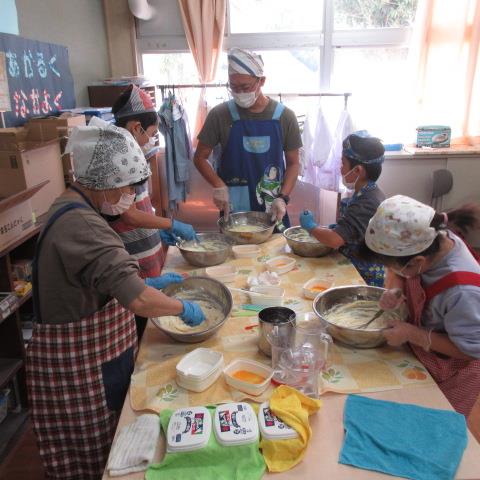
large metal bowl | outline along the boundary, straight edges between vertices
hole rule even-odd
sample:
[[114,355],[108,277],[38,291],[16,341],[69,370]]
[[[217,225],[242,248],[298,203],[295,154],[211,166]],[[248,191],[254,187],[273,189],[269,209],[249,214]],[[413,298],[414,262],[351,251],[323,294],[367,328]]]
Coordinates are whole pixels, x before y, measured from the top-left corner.
[[305,257],[319,257],[324,256],[332,252],[334,249],[323,244],[317,241],[302,241],[296,240],[290,237],[291,234],[300,231],[298,230],[303,230],[301,226],[295,226],[287,229],[283,232],[283,234],[288,244],[294,253],[300,256]]
[[206,330],[194,333],[177,333],[163,328],[158,318],[150,318],[155,326],[175,340],[186,343],[195,343],[203,341],[213,336],[222,326],[230,314],[233,304],[232,296],[229,290],[220,282],[211,278],[205,277],[192,277],[185,279],[181,284],[171,284],[162,290],[168,296],[175,296],[193,301],[203,300],[214,304],[223,312],[223,319],[215,325]]
[[[371,286],[345,286],[341,287],[333,287],[317,295],[313,302],[313,308],[315,312],[325,324],[329,334],[341,343],[357,348],[373,348],[381,346],[385,343],[385,339],[383,335],[383,329],[357,329],[339,326],[328,321],[325,314],[335,305],[349,303],[358,300],[378,300],[385,289]],[[403,314],[399,313],[399,318],[403,318]]]
[[[260,244],[268,240],[272,235],[276,223],[271,221],[271,215],[264,212],[258,212],[252,211],[250,212],[240,212],[229,214],[227,221],[224,216],[220,218],[217,223],[221,231],[229,238],[239,244]],[[260,226],[264,228],[257,232],[234,232],[228,229],[239,225],[243,225]]]
[[219,244],[223,244],[223,248],[213,251],[207,251],[201,252],[189,250],[185,247],[194,244],[194,241],[188,241],[184,240],[176,244],[184,259],[190,264],[194,266],[205,267],[221,264],[227,259],[231,251],[231,244],[225,235],[218,233],[197,233],[198,242],[201,243],[210,240],[214,240],[219,242]]

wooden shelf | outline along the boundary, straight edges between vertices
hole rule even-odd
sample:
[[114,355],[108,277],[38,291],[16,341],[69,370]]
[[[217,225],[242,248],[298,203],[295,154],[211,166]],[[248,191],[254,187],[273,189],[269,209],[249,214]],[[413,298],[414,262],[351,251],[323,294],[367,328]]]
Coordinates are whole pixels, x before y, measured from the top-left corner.
[[21,437],[26,429],[28,416],[28,410],[23,410],[18,413],[9,412],[6,418],[0,424],[0,462],[1,464],[13,446]]
[[27,294],[22,297],[19,297],[16,306],[8,316],[3,319],[0,319],[0,324],[4,322],[7,318],[14,314],[17,310],[31,298],[32,298],[32,290],[30,290]]
[[26,234],[27,235],[21,237],[14,242],[10,244],[6,247],[4,249],[0,250],[0,257],[5,255],[19,246],[37,234],[38,234],[42,227],[42,224],[37,223],[33,230],[32,230]]
[[10,381],[10,380],[23,365],[23,361],[19,359],[0,358],[0,390],[6,384]]
[[31,238],[38,234],[43,227],[46,219],[47,214],[43,214],[37,218],[35,227],[30,231],[23,236],[18,239],[4,248],[0,250],[0,257],[4,256]]

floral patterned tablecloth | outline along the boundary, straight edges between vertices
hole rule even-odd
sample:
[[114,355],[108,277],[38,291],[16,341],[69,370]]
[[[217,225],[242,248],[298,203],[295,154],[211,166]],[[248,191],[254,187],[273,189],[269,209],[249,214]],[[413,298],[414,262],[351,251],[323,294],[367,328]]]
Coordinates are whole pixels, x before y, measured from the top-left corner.
[[[248,301],[244,293],[233,293],[234,311],[217,335],[200,344],[181,344],[170,339],[149,322],[143,338],[130,388],[131,407],[135,410],[150,410],[158,412],[164,408],[178,408],[183,406],[212,404],[249,398],[259,402],[269,399],[271,388],[258,397],[251,397],[229,387],[221,376],[210,388],[203,392],[197,393],[186,390],[175,383],[175,366],[186,353],[200,346],[223,352],[226,365],[238,357],[249,358],[266,363],[271,360],[258,351],[257,342],[258,334],[257,313],[242,310],[241,305]],[[320,375],[320,394],[327,392],[354,393],[388,390],[433,383],[431,376],[409,350],[386,347],[362,350],[333,344],[330,352],[328,366]],[[237,276],[232,286],[245,289],[248,276],[262,272],[267,260],[279,254],[291,256],[297,263],[293,270],[281,276],[281,286],[287,291],[284,305],[298,312],[308,312],[312,310],[312,301],[305,298],[302,293],[302,285],[312,278],[328,279],[336,285],[360,285],[364,283],[357,271],[346,258],[339,254],[318,258],[304,258],[291,254],[282,236],[277,235],[261,246],[261,254],[255,259],[230,259],[227,263],[237,266]],[[164,272],[170,271],[194,275],[204,275],[206,270],[188,265],[176,248],[169,248]]]

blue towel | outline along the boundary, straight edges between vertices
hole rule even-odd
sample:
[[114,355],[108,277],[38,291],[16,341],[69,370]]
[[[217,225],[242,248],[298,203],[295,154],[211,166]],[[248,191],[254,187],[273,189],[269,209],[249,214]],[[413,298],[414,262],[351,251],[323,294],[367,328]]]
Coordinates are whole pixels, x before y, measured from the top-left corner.
[[465,416],[452,411],[436,410],[412,405],[371,399],[351,394],[346,401],[344,413],[345,438],[340,455],[339,462],[345,464],[411,479],[432,480],[453,479],[467,444],[467,436]]

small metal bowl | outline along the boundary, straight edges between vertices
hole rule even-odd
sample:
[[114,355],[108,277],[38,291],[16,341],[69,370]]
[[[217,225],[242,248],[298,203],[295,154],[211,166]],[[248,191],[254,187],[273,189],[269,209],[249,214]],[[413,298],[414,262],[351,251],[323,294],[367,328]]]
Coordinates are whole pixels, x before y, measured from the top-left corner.
[[[373,348],[381,346],[385,343],[385,339],[383,335],[383,329],[358,329],[345,327],[329,322],[325,315],[334,305],[349,303],[358,300],[378,300],[385,289],[379,287],[367,286],[344,286],[342,287],[333,287],[317,295],[313,303],[313,308],[315,312],[325,324],[329,334],[341,343],[357,348]],[[400,319],[403,314],[399,314]]]
[[173,332],[162,327],[159,316],[151,319],[155,326],[175,340],[185,343],[195,343],[203,341],[213,336],[223,325],[229,316],[233,306],[233,300],[230,291],[219,281],[206,277],[189,277],[181,283],[171,284],[162,290],[167,296],[178,296],[183,299],[187,299],[193,301],[203,300],[214,304],[223,312],[223,319],[213,326],[203,331],[192,333],[185,333]]
[[286,229],[283,234],[288,244],[292,250],[295,254],[304,257],[319,257],[327,255],[333,251],[334,249],[323,244],[319,242],[301,241],[291,238],[291,234],[303,230],[301,226],[296,226]]
[[219,245],[223,244],[223,248],[217,249],[219,250],[201,252],[189,250],[185,247],[189,245],[194,245],[195,241],[185,241],[177,242],[176,246],[180,251],[184,259],[193,266],[206,267],[217,265],[223,263],[228,257],[231,251],[231,246],[230,242],[225,235],[218,233],[202,233],[197,234],[198,242],[200,243],[211,240],[218,241]]
[[[230,214],[226,220],[225,217],[221,217],[217,222],[220,229],[227,237],[239,244],[259,244],[268,240],[272,235],[276,223],[271,221],[271,215],[264,212],[249,211],[251,212],[239,212]],[[255,232],[236,232],[229,230],[229,228],[242,225],[261,226],[262,230]]]

